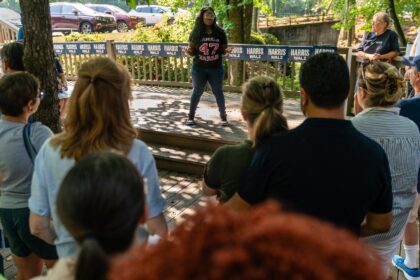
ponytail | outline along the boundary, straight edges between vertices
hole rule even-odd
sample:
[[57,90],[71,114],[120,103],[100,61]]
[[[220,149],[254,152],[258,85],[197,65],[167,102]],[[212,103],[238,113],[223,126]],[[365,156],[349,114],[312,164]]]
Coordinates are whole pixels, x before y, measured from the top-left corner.
[[81,250],[77,262],[76,267],[75,280],[89,280],[93,279],[100,280],[105,280],[109,267],[109,260],[107,255],[104,251],[99,243],[96,239],[92,237],[88,237],[83,240],[81,244]]
[[264,109],[258,116],[255,120],[253,126],[254,124],[254,133],[253,137],[254,141],[254,145],[255,145],[262,140],[267,137],[271,135],[285,131],[288,129],[287,121],[285,117],[283,116],[281,111],[272,106]]
[[242,110],[248,114],[248,121],[253,127],[254,134],[250,136],[254,139],[254,146],[259,142],[270,135],[283,132],[288,129],[287,121],[283,114],[283,100],[280,89],[274,80],[270,78],[262,76],[258,76],[251,79],[243,85],[242,106]]

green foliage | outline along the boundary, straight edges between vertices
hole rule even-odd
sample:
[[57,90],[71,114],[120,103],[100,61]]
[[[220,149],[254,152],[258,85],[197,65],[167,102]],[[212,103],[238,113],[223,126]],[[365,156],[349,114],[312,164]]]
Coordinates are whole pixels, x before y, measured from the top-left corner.
[[174,23],[168,25],[168,17],[164,18],[161,22],[151,27],[147,27],[140,25],[137,26],[136,30],[125,33],[118,33],[114,34],[98,33],[87,34],[73,33],[64,37],[65,42],[92,41],[101,41],[112,40],[122,42],[187,42],[193,25],[193,19],[190,13],[178,13],[175,17]]
[[4,1],[0,1],[0,7],[8,8],[20,13],[20,8],[18,0],[2,0]]
[[254,32],[251,32],[250,44],[258,44],[263,45],[265,44],[265,40],[263,36],[262,35],[262,34]]
[[319,0],[270,0],[269,3],[270,10],[271,10],[273,15],[279,17],[291,16],[308,14],[316,10],[316,5]]
[[71,33],[63,38],[66,40],[64,41],[69,42],[94,42],[105,41],[107,40],[106,35],[107,34],[99,33],[93,33],[89,34],[79,33]]
[[156,0],[155,2],[159,5],[166,6],[170,7],[172,11],[176,11],[179,8],[183,8],[187,7],[189,1],[187,0]]
[[272,45],[279,45],[280,43],[278,39],[273,35],[268,33],[261,33],[251,32],[251,35],[250,44]]
[[270,45],[279,45],[280,43],[280,42],[277,37],[276,38],[273,34],[267,33],[262,33],[262,35],[264,39],[265,44]]
[[[389,11],[389,0],[371,0],[357,1],[347,0],[350,1],[349,9],[346,8],[346,0],[321,0],[318,7],[322,10],[331,6],[332,13],[339,15],[341,20],[335,27],[339,28],[343,27],[347,30],[354,26],[355,26],[355,20],[361,17],[365,20],[365,25],[361,28],[366,31],[371,29],[372,16],[379,11]],[[401,23],[403,18],[407,17],[418,24],[420,23],[420,8],[418,0],[399,0],[394,2],[398,19],[399,19]]]
[[[168,24],[168,18],[164,18],[161,22],[150,28],[149,31],[152,31],[153,35],[161,42],[187,42],[190,33],[193,27],[194,20],[190,13],[179,13],[175,18],[174,22],[172,24]],[[138,36],[136,38],[142,37],[144,35],[141,33],[148,33],[146,32],[137,32]]]

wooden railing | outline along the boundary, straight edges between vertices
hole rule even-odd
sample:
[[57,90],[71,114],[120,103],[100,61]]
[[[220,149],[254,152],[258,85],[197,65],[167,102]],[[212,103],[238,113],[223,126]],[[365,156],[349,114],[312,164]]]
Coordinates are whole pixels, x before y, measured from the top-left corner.
[[16,26],[9,23],[8,22],[1,19],[0,20],[0,45],[10,42],[15,41],[17,37],[18,29]]
[[264,28],[272,26],[281,26],[298,25],[314,23],[325,22],[329,22],[337,20],[336,16],[329,14],[320,14],[316,15],[294,16],[278,18],[280,17],[274,17],[268,16],[264,18],[259,18],[258,23],[258,27]]
[[[54,43],[56,53],[59,57],[68,79],[72,80],[76,79],[77,71],[82,63],[94,57],[101,56],[107,56],[125,66],[130,73],[133,82],[137,84],[184,87],[192,87],[190,74],[191,70],[192,58],[186,56],[183,50],[186,44],[133,43],[121,43],[109,41],[108,42],[64,43]],[[224,86],[226,90],[240,92],[240,87],[234,79],[229,78],[232,73],[235,61],[242,61],[239,70],[243,80],[256,75],[264,75],[272,77],[280,84],[286,93],[297,93],[299,89],[298,84],[298,76],[301,63],[314,52],[321,50],[336,51],[347,58],[348,49],[337,49],[333,47],[309,47],[246,45],[230,45],[233,49],[232,53],[226,57],[225,64],[226,73]]]

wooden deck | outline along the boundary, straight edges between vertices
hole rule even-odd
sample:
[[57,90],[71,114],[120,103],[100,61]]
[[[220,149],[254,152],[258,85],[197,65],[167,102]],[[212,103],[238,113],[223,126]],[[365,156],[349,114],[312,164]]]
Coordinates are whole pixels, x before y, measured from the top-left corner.
[[[131,110],[133,122],[139,127],[165,132],[174,131],[188,136],[239,141],[246,138],[246,127],[240,116],[240,95],[227,93],[226,99],[228,118],[230,124],[227,128],[219,126],[219,115],[214,97],[208,93],[204,94],[199,105],[196,119],[198,124],[194,129],[184,125],[188,111],[190,90],[170,89],[142,86],[134,88],[134,97]],[[164,213],[170,229],[172,229],[183,220],[185,215],[193,213],[196,206],[206,204],[205,199],[201,197],[200,184],[201,178],[197,176],[184,174],[166,170],[160,170],[159,174],[162,194],[166,200]],[[284,100],[284,111],[289,123],[289,127],[293,128],[302,122],[303,118],[298,100]],[[9,250],[4,249],[0,251],[4,258],[5,275],[7,279],[14,279],[16,272],[12,261],[5,258],[11,255]],[[396,270],[393,266],[391,270],[393,279],[405,279],[401,272],[398,276]],[[206,155],[202,159],[209,159]]]

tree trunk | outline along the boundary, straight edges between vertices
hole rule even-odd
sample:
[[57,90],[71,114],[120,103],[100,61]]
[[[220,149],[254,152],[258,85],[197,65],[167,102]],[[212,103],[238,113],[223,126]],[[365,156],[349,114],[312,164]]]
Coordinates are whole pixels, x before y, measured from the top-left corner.
[[399,36],[401,44],[404,46],[406,46],[407,42],[403,31],[398,18],[397,13],[396,15],[394,0],[388,0],[389,9],[390,17],[393,19],[395,28]]
[[249,4],[244,5],[242,11],[242,30],[244,35],[243,39],[243,43],[248,44],[250,41],[251,30],[252,24],[253,4],[251,0],[251,3]]
[[57,95],[58,91],[57,75],[55,67],[50,14],[49,0],[20,0],[22,23],[24,27],[24,63],[26,70],[36,76],[41,81],[41,89],[45,94],[37,113],[34,115],[34,119],[41,122],[49,127],[54,132],[58,132],[61,130],[60,121],[60,115]]
[[[245,44],[250,42],[250,40],[252,21],[253,5],[252,3],[244,5],[241,4],[242,0],[230,0],[229,3],[231,7],[228,14],[229,20],[232,22],[233,26],[229,34],[230,34],[229,41],[232,43]],[[243,83],[243,73],[244,61],[231,61],[231,65],[229,75],[230,82],[232,85],[239,86]]]
[[252,19],[252,28],[251,28],[253,32],[259,32],[258,25],[259,18],[258,17],[259,9],[256,7],[253,8]]
[[[231,9],[229,11],[229,19],[233,26],[230,32],[229,41],[232,43],[244,44],[243,16],[243,6],[237,6],[242,0],[230,0]],[[231,85],[240,86],[243,82],[243,76],[242,76],[244,64],[243,61],[231,61],[230,65],[231,65],[230,69],[229,78]]]
[[[351,27],[348,31],[348,39],[347,43],[348,47],[351,47],[354,39],[355,39],[356,35],[355,29],[356,19],[356,15],[353,14],[352,17],[351,19],[350,17]],[[352,8],[353,9],[356,5],[356,0],[348,0],[350,4],[350,8]]]
[[277,12],[276,6],[276,2],[277,1],[273,0],[271,2],[271,9],[273,13],[273,15],[276,15],[276,10]]

